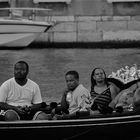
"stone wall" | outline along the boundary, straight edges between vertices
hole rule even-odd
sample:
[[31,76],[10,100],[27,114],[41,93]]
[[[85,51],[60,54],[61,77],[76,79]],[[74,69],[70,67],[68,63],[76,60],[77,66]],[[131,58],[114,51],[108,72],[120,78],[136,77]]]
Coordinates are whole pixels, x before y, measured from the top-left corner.
[[140,39],[140,20],[139,16],[58,16],[53,16],[52,19],[53,20],[57,21],[57,23],[54,27],[50,29],[48,33],[42,34],[38,40],[36,41],[58,42],[93,42],[112,41],[139,41]]

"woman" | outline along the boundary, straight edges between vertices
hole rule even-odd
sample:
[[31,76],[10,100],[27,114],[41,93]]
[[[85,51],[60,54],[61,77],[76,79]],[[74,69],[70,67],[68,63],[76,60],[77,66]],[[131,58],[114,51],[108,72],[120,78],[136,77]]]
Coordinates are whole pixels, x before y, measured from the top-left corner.
[[119,87],[118,89],[116,85],[115,87],[115,84],[111,84],[111,83],[107,81],[107,78],[105,72],[102,68],[96,68],[94,69],[93,70],[91,76],[91,88],[90,92],[93,102],[91,109],[94,110],[99,110],[101,114],[102,113],[107,113],[112,111],[112,109],[108,106],[111,101],[115,98],[119,91]]

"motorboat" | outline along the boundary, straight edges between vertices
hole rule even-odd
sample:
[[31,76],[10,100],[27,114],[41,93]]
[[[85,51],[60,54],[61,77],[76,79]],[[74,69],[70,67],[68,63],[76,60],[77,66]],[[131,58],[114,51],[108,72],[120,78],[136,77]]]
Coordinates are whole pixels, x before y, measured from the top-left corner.
[[[7,17],[0,18],[0,46],[3,47],[26,47],[30,44],[42,33],[44,33],[48,31],[54,24],[55,23],[51,21],[51,18],[45,18],[48,20],[44,21],[41,21],[35,20],[35,12],[38,11],[50,11],[50,9],[36,8],[0,8],[0,10],[10,10],[10,15],[11,16]],[[33,15],[29,18],[23,18],[22,14],[24,10],[32,11]],[[18,14],[20,13],[21,15]]]

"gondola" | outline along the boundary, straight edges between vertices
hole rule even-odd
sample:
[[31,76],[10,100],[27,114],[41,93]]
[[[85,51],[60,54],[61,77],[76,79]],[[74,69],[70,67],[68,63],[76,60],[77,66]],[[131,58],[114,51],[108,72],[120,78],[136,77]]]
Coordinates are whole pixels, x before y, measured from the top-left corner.
[[[77,112],[76,115],[72,116],[67,115],[60,119],[55,120],[53,119],[43,120],[13,121],[0,121],[0,136],[4,138],[17,139],[21,138],[24,139],[30,139],[35,138],[40,139],[61,140],[88,139],[106,139],[115,140],[113,139],[119,140],[123,139],[136,140],[140,139],[140,107],[138,107],[131,110],[122,112],[118,110],[114,111],[111,113],[92,115],[88,112],[85,111]],[[111,78],[107,78],[108,82],[112,83],[119,87],[121,90],[125,89],[129,87],[133,84],[139,81],[139,78],[135,80],[131,81],[127,83],[124,83],[117,79],[110,77]]]
[[140,109],[138,109],[138,110],[130,112],[120,113],[114,113],[107,115],[92,116],[88,116],[82,115],[72,119],[56,120],[46,120],[26,121],[19,121],[7,122],[1,121],[0,124],[0,136],[6,138],[12,138],[16,139],[23,138],[36,138],[57,139],[55,140],[64,139],[87,139],[91,138],[96,139],[104,138],[111,139],[118,139],[122,138],[133,139],[140,137],[140,131],[139,133],[140,127]]

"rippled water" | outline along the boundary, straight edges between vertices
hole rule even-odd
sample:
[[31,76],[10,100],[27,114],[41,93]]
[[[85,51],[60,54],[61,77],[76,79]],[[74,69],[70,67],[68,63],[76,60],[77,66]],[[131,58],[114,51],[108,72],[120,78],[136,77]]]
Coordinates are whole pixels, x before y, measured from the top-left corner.
[[42,96],[44,101],[48,102],[53,101],[59,101],[63,90],[65,86],[65,81],[64,77],[65,73],[69,70],[76,70],[79,72],[80,76],[80,81],[88,88],[90,85],[90,76],[92,69],[96,67],[100,67],[104,68],[107,74],[111,74],[112,70],[114,72],[122,67],[127,66],[125,65],[131,66],[136,63],[139,67],[140,61],[140,49],[136,48],[130,49],[80,49],[53,49],[55,48],[49,49],[46,48],[42,49],[30,49],[24,48],[26,49],[10,50],[0,50],[0,84],[9,78],[13,77],[13,65],[19,60],[24,60],[28,62],[30,67],[30,69],[29,78],[30,78],[38,83],[40,87]]

